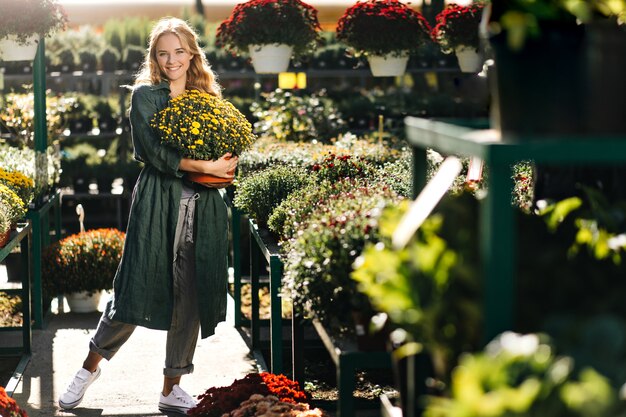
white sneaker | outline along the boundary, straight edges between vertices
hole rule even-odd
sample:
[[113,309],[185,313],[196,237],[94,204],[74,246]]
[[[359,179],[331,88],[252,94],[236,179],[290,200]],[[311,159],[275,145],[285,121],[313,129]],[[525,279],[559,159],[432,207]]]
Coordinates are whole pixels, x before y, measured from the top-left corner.
[[80,404],[87,389],[101,374],[101,370],[99,367],[92,373],[82,367],[76,374],[64,393],[59,396],[59,403],[60,407],[65,410],[73,409]]
[[174,385],[171,392],[167,397],[160,393],[159,410],[162,412],[176,412],[186,414],[188,410],[196,406],[196,401],[178,385]]

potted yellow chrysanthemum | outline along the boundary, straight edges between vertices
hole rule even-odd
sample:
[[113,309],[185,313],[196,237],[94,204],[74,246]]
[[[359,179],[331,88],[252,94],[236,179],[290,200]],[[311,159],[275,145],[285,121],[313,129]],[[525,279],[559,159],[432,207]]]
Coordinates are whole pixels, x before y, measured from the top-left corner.
[[[252,131],[252,127],[244,115],[235,108],[230,102],[207,93],[202,93],[196,90],[189,90],[171,100],[170,105],[155,115],[151,123],[152,127],[157,130],[161,138],[162,142],[178,150],[184,157],[201,160],[215,160],[227,153],[238,155],[250,146],[256,138]],[[221,188],[230,184],[232,180],[188,172],[189,179],[210,187]]]

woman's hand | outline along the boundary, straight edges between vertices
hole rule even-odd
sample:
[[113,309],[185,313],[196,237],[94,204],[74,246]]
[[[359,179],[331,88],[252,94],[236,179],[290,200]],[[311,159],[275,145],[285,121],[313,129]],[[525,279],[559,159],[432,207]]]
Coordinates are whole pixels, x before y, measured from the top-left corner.
[[207,174],[223,178],[233,179],[238,162],[238,157],[234,156],[230,153],[225,153],[223,156],[216,160],[208,161],[196,160],[185,158],[181,160],[179,167],[180,170],[190,172],[195,172]]
[[[234,155],[233,157],[231,153],[227,153],[215,161],[208,161],[214,164],[210,169],[214,169],[218,172],[212,174],[219,177],[228,178],[234,178],[236,168],[238,164],[238,157]],[[223,175],[219,173],[225,173]]]

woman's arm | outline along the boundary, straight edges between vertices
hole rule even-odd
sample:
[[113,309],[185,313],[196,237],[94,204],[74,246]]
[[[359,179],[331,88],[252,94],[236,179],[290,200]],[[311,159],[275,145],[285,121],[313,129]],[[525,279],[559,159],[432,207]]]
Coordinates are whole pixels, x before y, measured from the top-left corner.
[[232,157],[230,153],[227,153],[217,160],[209,161],[197,160],[185,158],[181,159],[179,167],[180,171],[195,172],[213,175],[218,177],[231,179],[234,178],[234,174],[238,161],[238,157]]
[[157,134],[150,125],[150,121],[154,115],[158,110],[156,103],[156,96],[149,85],[142,85],[134,88],[131,98],[130,118],[132,137],[134,147],[135,157],[145,163],[152,165],[160,171],[174,176],[181,177],[184,173],[178,170],[181,158],[180,153],[172,148],[163,144]]

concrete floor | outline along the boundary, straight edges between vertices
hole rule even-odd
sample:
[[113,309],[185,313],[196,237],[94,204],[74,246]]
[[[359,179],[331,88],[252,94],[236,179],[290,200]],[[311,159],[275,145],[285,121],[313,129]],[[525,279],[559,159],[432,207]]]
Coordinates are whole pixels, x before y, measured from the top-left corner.
[[[101,362],[102,375],[88,390],[80,406],[69,412],[61,411],[57,404],[57,398],[80,367],[88,350],[89,339],[95,330],[100,313],[58,313],[51,315],[50,321],[44,330],[35,330],[33,336],[33,355],[13,396],[20,406],[32,417],[71,416],[115,416],[138,417],[162,416],[157,407],[162,384],[162,371],[165,353],[166,332],[138,328],[121,350],[110,362]],[[195,372],[184,377],[180,385],[189,393],[195,397],[214,386],[225,386],[251,372],[257,371],[258,367],[243,336],[233,327],[232,310],[233,301],[229,299],[229,315],[226,321],[218,325],[215,336],[198,341],[194,362]]]

